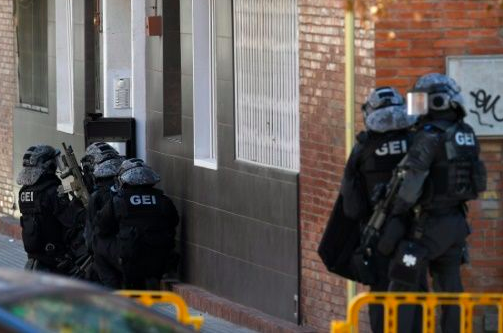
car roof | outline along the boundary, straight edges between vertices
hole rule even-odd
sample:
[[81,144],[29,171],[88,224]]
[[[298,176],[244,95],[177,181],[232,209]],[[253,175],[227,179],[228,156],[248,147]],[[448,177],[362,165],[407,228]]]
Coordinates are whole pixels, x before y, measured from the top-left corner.
[[67,290],[84,291],[105,291],[106,289],[87,283],[51,274],[36,272],[37,273],[18,270],[0,268],[0,302],[4,302],[20,296],[24,294],[35,294],[41,292],[47,292],[65,289]]
[[[0,268],[0,322],[3,324],[9,323],[8,327],[16,328],[15,331],[24,332],[34,332],[29,324],[21,321],[8,313],[3,311],[1,306],[24,299],[28,299],[42,295],[57,294],[63,294],[78,297],[84,294],[102,294],[105,296],[115,298],[115,302],[122,302],[127,303],[131,306],[138,307],[155,315],[164,317],[172,322],[178,332],[192,332],[189,328],[178,323],[174,320],[165,316],[158,311],[144,307],[137,303],[124,297],[111,294],[109,290],[100,286],[51,274],[36,272],[31,272],[20,270]],[[20,329],[22,325],[25,329]],[[9,320],[5,319],[10,316]]]

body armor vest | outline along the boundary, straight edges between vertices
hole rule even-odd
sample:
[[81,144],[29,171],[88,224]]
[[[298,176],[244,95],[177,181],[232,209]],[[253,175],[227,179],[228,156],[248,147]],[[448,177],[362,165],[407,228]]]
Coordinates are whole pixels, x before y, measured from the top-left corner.
[[[95,224],[96,222],[95,218],[97,214],[105,205],[112,197],[111,188],[114,183],[113,179],[105,181],[98,181],[95,185],[94,190],[91,194],[90,199],[90,203],[88,207],[88,212],[89,216],[86,227],[86,240],[90,245],[95,235],[100,235],[101,233],[100,226]],[[109,234],[115,234],[119,231],[116,227],[115,229],[110,230]]]
[[[43,207],[42,203],[47,194],[47,190],[52,187],[56,187],[61,184],[57,179],[53,179],[37,184],[29,186],[23,186],[19,193],[19,203],[20,211],[22,215],[20,219],[22,230],[22,236],[24,247],[27,253],[41,253],[50,249],[55,250],[61,246],[63,241],[63,228],[59,222],[52,215],[52,211],[47,211],[47,207]],[[50,243],[53,247],[46,248]]]
[[[119,191],[119,200],[114,201],[114,208],[118,215],[120,225],[140,227],[159,224],[161,224],[163,203],[163,192],[153,188],[146,189],[136,190],[132,189]],[[121,210],[117,210],[118,207]]]
[[120,190],[118,194],[114,199],[114,210],[119,223],[119,245],[120,257],[124,260],[130,260],[139,259],[147,253],[151,251],[160,251],[168,245],[168,225],[169,221],[166,220],[164,195],[162,191],[153,188],[134,189]]
[[394,169],[407,153],[411,140],[412,135],[409,132],[405,131],[394,131],[381,134],[375,133],[370,134],[360,143],[364,146],[359,164],[359,169],[364,179],[368,202],[370,202],[377,185],[382,184],[387,184],[390,180]]
[[469,200],[477,199],[478,193],[486,190],[486,170],[483,162],[479,160],[479,155],[480,149],[478,141],[472,128],[464,122],[458,122],[447,127],[445,126],[439,126],[434,123],[431,125],[441,130],[442,139],[441,144],[434,161],[426,185],[427,198],[426,203],[434,203],[436,207],[454,206]]

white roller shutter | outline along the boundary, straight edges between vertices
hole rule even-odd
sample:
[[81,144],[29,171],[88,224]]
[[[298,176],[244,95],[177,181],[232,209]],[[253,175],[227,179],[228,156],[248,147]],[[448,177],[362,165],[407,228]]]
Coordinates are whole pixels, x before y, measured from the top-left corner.
[[234,0],[234,41],[236,128],[236,149],[237,159],[268,166],[299,172],[300,159],[299,154],[299,80],[297,0]]

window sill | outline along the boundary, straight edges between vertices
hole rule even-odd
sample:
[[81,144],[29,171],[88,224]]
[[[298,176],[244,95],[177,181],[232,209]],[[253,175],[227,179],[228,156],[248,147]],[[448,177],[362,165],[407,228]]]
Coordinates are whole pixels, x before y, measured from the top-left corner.
[[25,110],[48,114],[48,108],[46,107],[39,106],[23,103],[18,103],[16,106],[16,108]]
[[217,162],[215,159],[194,159],[194,165],[199,167],[208,168],[206,169],[216,170],[218,169]]
[[74,128],[73,124],[61,123],[63,124],[57,124],[57,129],[58,131],[70,134],[74,134]]
[[162,138],[169,142],[179,144],[183,143],[182,142],[182,136],[180,135],[175,135],[171,136],[165,136]]

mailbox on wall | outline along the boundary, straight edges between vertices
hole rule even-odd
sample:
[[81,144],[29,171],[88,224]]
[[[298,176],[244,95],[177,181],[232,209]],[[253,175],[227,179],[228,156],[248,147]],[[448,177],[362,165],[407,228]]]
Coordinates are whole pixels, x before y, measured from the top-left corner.
[[102,113],[89,113],[87,118],[84,121],[84,127],[85,143],[86,147],[90,144],[97,142],[124,143],[126,156],[128,158],[136,157],[136,142],[135,119],[129,117],[125,118],[113,117],[102,117]]

